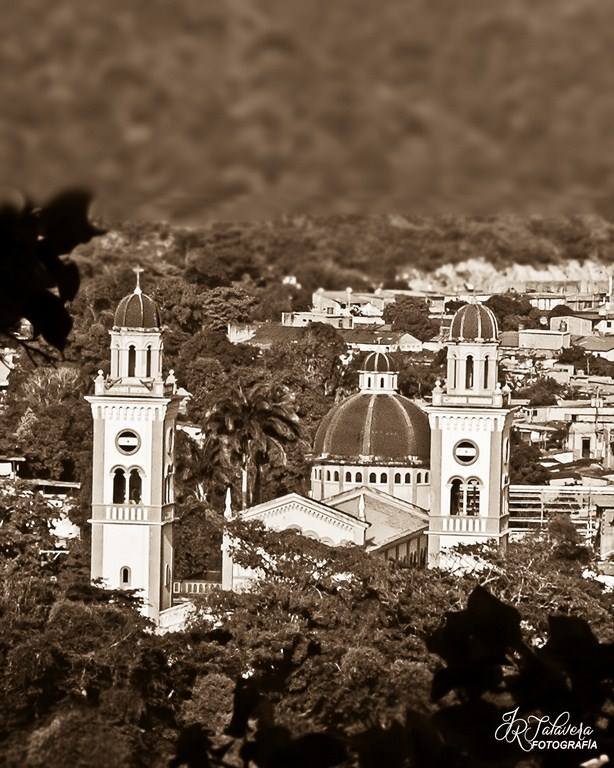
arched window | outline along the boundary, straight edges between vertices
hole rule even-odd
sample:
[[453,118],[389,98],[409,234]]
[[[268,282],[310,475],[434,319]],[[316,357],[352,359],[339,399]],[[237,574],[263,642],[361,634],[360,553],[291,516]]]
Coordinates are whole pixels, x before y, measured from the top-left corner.
[[488,385],[489,373],[489,358],[485,356],[484,361],[484,366],[483,387],[484,389],[488,389],[489,383]]
[[382,473],[380,476],[380,483],[387,483],[388,480],[387,475],[386,473]]
[[374,473],[370,473],[369,478],[369,482],[372,483],[376,483],[377,481],[376,474]]
[[367,380],[367,387],[370,388],[371,388],[371,377],[368,377]]
[[429,482],[429,473],[427,472],[425,472],[424,477],[424,482],[427,483]]
[[463,514],[463,493],[462,482],[459,478],[452,480],[450,487],[450,515],[456,515]]
[[469,355],[466,359],[465,389],[469,389],[473,388],[474,376],[474,363],[473,356]]
[[152,355],[152,351],[150,346],[149,345],[146,349],[146,377],[151,377],[151,369]]
[[348,471],[346,471],[345,476],[345,481],[347,482],[351,482],[351,473]]
[[480,482],[477,478],[472,478],[467,481],[466,490],[466,509],[465,514],[471,516],[475,516],[479,515],[480,499]]
[[339,473],[340,472],[336,471],[334,473],[334,481],[337,482],[339,481]]
[[131,572],[130,567],[124,566],[120,569],[120,588],[130,588],[131,584]]
[[129,477],[129,502],[134,503],[140,503],[142,498],[142,480],[139,471],[136,469],[131,469]]
[[128,377],[135,377],[136,361],[136,350],[134,346],[130,345],[128,349]]
[[169,464],[166,471],[166,475],[164,484],[164,488],[165,502],[169,503],[173,501],[173,478],[174,468],[172,464]]
[[416,482],[418,483],[422,483],[422,473],[420,472],[417,473]]
[[405,483],[407,484],[411,484],[411,473],[406,473],[405,476]]
[[125,502],[126,494],[126,478],[124,470],[120,468],[115,470],[113,477],[113,503],[123,504]]
[[326,480],[329,481],[331,480],[331,474],[329,470],[327,470],[326,473]]
[[384,388],[385,386],[385,379],[386,378],[382,377],[380,379],[380,384],[381,388]]
[[401,482],[401,475],[400,473],[396,473],[394,477],[394,483],[396,484],[400,484]]
[[452,378],[451,385],[453,387],[457,387],[456,375],[456,371],[457,367],[456,358],[452,358],[451,373],[451,380]]
[[360,483],[358,482],[362,482],[363,478],[362,479],[362,474],[361,472],[357,472],[356,475],[355,482]]

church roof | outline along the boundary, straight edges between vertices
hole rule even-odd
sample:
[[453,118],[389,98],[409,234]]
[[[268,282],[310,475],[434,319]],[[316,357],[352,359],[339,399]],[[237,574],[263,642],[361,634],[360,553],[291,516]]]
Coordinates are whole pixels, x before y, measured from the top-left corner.
[[478,303],[464,304],[457,310],[451,323],[449,341],[469,342],[473,341],[496,342],[498,338],[498,328],[495,315],[489,307]]
[[240,516],[246,520],[260,519],[274,529],[301,528],[310,517],[320,521],[324,517],[365,531],[365,543],[368,550],[376,550],[428,529],[428,513],[415,505],[380,491],[365,486],[331,496],[321,502],[294,492],[256,505],[240,512]]
[[331,409],[321,422],[314,441],[314,458],[330,459],[334,457],[356,460],[360,458],[370,459],[378,463],[395,462],[417,464],[428,463],[430,454],[430,429],[427,414],[410,400],[396,393],[360,393],[351,396]]
[[134,292],[124,297],[119,303],[115,312],[114,321],[114,327],[134,328],[145,329],[155,329],[160,327],[160,318],[158,308],[154,300],[143,292],[137,287]]
[[361,507],[369,527],[366,532],[367,549],[376,549],[429,528],[428,513],[423,509],[411,503],[392,496],[382,491],[364,486],[334,496],[324,500],[327,505],[359,517],[361,513]]
[[396,372],[398,369],[392,362],[390,358],[387,354],[379,352],[370,352],[365,357],[361,366],[361,370],[367,372],[387,373],[392,372]]
[[147,329],[159,329],[161,324],[158,308],[154,300],[142,292],[140,285],[140,274],[144,271],[139,265],[133,269],[136,275],[136,284],[133,292],[123,297],[117,306],[114,317],[114,328]]

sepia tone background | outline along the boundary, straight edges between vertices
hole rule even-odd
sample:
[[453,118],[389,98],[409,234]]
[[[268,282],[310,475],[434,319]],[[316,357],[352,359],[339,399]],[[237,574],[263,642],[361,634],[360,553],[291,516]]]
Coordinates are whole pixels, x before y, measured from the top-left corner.
[[0,161],[5,182],[40,197],[70,183],[88,183],[97,195],[97,209],[108,219],[165,219],[175,223],[200,223],[218,219],[264,219],[286,213],[335,214],[397,211],[414,214],[515,212],[552,214],[591,213],[611,217],[614,206],[614,73],[611,66],[611,30],[614,25],[614,6],[601,0],[382,0],[219,0],[107,0],[103,2],[23,0],[4,4],[0,18]]

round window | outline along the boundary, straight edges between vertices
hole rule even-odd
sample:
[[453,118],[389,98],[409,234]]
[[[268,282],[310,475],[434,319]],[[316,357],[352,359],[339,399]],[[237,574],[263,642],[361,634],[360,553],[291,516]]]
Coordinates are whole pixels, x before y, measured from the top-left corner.
[[117,448],[124,454],[133,454],[140,448],[140,439],[137,433],[131,430],[123,430],[117,435],[116,442]]
[[457,462],[464,465],[469,465],[476,461],[478,456],[478,448],[476,444],[468,440],[462,440],[455,445],[453,453]]

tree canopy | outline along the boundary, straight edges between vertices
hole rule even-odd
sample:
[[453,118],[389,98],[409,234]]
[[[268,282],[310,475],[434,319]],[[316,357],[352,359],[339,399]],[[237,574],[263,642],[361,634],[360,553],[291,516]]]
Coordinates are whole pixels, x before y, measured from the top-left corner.
[[399,295],[394,302],[386,305],[383,315],[384,322],[391,324],[393,330],[407,332],[422,341],[429,340],[439,332],[439,324],[429,318],[429,308],[426,300],[407,296]]

